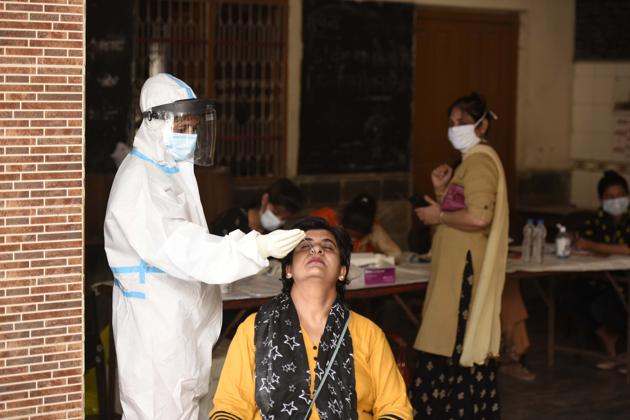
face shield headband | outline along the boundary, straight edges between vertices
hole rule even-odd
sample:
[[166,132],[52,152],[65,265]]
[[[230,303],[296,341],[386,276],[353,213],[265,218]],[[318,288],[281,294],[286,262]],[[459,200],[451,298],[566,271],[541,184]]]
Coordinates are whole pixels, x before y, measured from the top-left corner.
[[[197,137],[194,149],[194,163],[203,166],[213,166],[216,146],[216,113],[212,100],[195,98],[176,101],[172,103],[153,107],[141,115],[150,121],[154,119],[164,120],[170,123],[172,135],[166,137],[173,142],[184,141],[188,142],[193,138]],[[175,144],[168,146],[180,150],[189,146],[187,145],[179,146]],[[178,156],[175,160],[183,160]]]

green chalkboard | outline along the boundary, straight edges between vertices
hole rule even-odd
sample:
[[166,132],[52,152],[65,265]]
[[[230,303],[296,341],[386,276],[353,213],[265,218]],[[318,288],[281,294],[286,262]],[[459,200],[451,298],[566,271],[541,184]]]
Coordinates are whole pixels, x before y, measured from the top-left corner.
[[411,125],[413,6],[386,2],[380,3],[331,0],[303,0],[303,54],[301,88],[299,172],[305,174],[407,171],[409,165],[410,129]]
[[575,22],[575,60],[590,61],[605,60],[609,61],[630,60],[630,0],[576,0],[575,5],[576,9]]
[[117,171],[110,155],[114,150],[117,142],[126,142],[130,139],[128,131],[130,116],[131,96],[132,42],[133,29],[132,10],[133,2],[125,0],[92,0],[86,2],[86,73],[85,77],[86,91],[86,172],[91,173],[112,173]]

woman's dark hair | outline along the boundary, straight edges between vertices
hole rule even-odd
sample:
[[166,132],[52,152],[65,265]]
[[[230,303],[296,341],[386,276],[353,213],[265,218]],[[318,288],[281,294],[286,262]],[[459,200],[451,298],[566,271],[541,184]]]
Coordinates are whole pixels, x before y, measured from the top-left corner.
[[[340,226],[331,227],[324,219],[317,217],[309,217],[298,221],[292,226],[292,229],[300,229],[304,231],[313,230],[327,230],[334,236],[337,247],[339,251],[340,261],[340,265],[346,268],[346,273],[343,280],[336,283],[337,294],[342,300],[344,295],[346,286],[349,282],[347,278],[350,268],[350,261],[352,249],[352,240],[346,231]],[[281,278],[283,285],[283,292],[289,293],[292,287],[294,280],[286,277],[286,267],[292,263],[293,259],[293,251],[281,260],[282,269],[281,274]]]
[[628,184],[625,178],[615,171],[613,170],[608,170],[604,172],[603,177],[599,180],[597,188],[599,198],[601,199],[606,189],[612,186],[621,186],[628,194]]
[[370,194],[360,194],[354,198],[342,209],[341,216],[341,225],[346,229],[360,232],[363,235],[371,233],[376,213],[377,204],[375,199]]
[[271,204],[285,207],[290,213],[294,214],[301,210],[303,203],[303,195],[299,187],[287,178],[281,178],[274,182],[266,191],[269,195],[269,201]]
[[491,119],[496,119],[496,116],[488,109],[485,98],[477,92],[473,92],[468,95],[463,96],[455,100],[449,107],[447,117],[450,116],[454,108],[458,108],[472,117],[473,120],[477,121],[483,117],[488,120],[489,124]]

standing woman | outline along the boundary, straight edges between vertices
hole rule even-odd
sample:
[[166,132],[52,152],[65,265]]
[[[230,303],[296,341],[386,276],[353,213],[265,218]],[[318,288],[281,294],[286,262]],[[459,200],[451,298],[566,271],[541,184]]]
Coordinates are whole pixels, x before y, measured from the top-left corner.
[[484,98],[476,92],[456,100],[448,109],[449,121],[448,137],[454,148],[462,152],[462,161],[455,171],[445,163],[433,170],[431,176],[437,200],[426,197],[431,206],[415,209],[420,220],[429,225],[436,225],[436,232],[433,240],[431,276],[423,311],[423,320],[414,345],[419,352],[418,363],[411,386],[411,396],[417,419],[500,419],[497,380],[497,362],[501,334],[500,317],[501,296],[505,278],[508,231],[508,207],[505,177],[499,157],[484,139],[489,127],[490,118],[497,119],[487,108]]

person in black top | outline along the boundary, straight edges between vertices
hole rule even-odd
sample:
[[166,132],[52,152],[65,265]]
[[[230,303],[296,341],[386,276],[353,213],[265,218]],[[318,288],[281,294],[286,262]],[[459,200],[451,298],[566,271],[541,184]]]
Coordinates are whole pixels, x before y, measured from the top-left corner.
[[[598,184],[598,195],[601,202],[601,206],[594,215],[585,222],[580,231],[575,245],[577,249],[589,251],[598,254],[611,255],[615,254],[630,255],[630,215],[628,189],[627,181],[615,171],[606,171]],[[619,336],[625,331],[626,310],[612,286],[607,282],[591,278],[582,284],[576,283],[573,290],[569,291],[569,296],[573,298],[571,304],[575,305],[574,314],[589,325],[602,342],[608,358],[598,363],[597,367],[604,369],[612,369],[621,365],[621,361],[617,357],[616,349]]]
[[303,204],[303,194],[297,185],[285,178],[276,181],[261,195],[260,199],[255,202],[243,207],[230,208],[217,217],[211,224],[210,233],[223,236],[237,229],[247,233],[253,230],[263,233],[272,231],[280,227],[285,221],[299,212]]
[[603,178],[599,181],[598,188],[599,197],[602,203],[595,216],[587,220],[576,243],[576,248],[602,254],[615,254],[630,255],[630,213],[627,181],[615,171],[606,171]]

